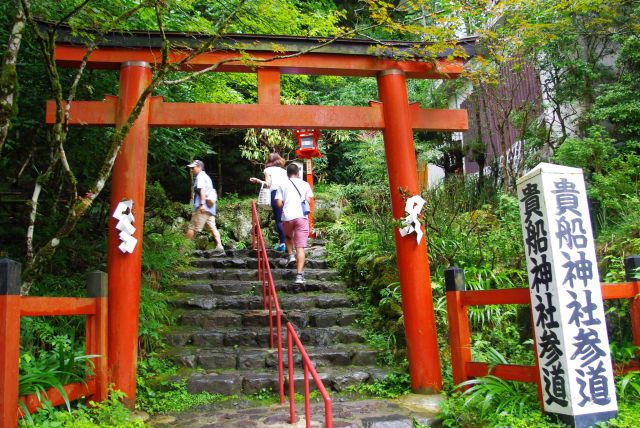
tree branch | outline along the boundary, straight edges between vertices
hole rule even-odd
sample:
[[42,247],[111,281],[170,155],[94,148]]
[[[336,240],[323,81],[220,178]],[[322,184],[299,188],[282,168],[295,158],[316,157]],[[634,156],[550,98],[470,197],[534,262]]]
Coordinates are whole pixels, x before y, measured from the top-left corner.
[[23,34],[26,23],[26,19],[22,5],[19,1],[16,5],[16,13],[12,29],[7,42],[7,47],[3,56],[0,72],[0,79],[2,83],[0,85],[0,155],[10,127],[15,105],[18,82],[16,67],[18,53],[20,49]]

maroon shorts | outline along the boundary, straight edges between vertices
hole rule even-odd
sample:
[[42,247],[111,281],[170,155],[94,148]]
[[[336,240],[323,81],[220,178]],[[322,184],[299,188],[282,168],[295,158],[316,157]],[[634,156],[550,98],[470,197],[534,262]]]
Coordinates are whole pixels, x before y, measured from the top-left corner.
[[286,237],[292,239],[293,243],[296,248],[306,248],[308,240],[309,232],[309,226],[308,219],[302,217],[289,221],[283,221],[283,226],[284,232]]

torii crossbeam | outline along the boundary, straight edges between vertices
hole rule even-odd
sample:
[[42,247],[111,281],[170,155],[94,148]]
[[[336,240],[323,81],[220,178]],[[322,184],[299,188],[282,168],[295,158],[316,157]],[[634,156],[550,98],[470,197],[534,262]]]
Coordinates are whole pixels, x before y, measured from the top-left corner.
[[[126,137],[113,169],[111,202],[113,210],[122,199],[132,199],[136,220],[135,238],[141,243],[149,127],[277,128],[363,129],[383,131],[393,215],[397,220],[405,215],[405,204],[400,188],[413,195],[420,194],[412,134],[414,130],[443,131],[464,131],[468,128],[466,110],[425,110],[407,100],[406,78],[434,79],[455,78],[462,72],[462,60],[448,60],[445,55],[433,62],[387,59],[370,52],[380,53],[380,47],[371,41],[351,39],[339,40],[309,52],[309,48],[320,45],[327,40],[296,37],[234,35],[225,37],[213,48],[181,66],[184,72],[202,70],[224,59],[237,58],[240,50],[252,57],[267,60],[274,57],[272,50],[275,44],[288,53],[300,53],[299,56],[254,63],[239,61],[226,62],[213,71],[258,73],[258,104],[221,104],[164,102],[161,97],[151,97]],[[70,111],[70,126],[122,126],[152,77],[152,71],[160,62],[161,34],[150,32],[107,34],[104,42],[89,57],[87,68],[120,70],[119,97],[108,97],[103,101],[73,101]],[[396,227],[395,235],[412,389],[417,392],[439,391],[442,384],[426,245],[424,238],[418,245],[413,235],[401,237]],[[141,259],[141,244],[129,255],[119,252],[115,219],[110,218],[108,245],[109,303],[109,349],[108,360],[112,382],[127,395],[126,404],[134,405]],[[377,77],[380,102],[371,102],[368,107],[342,106],[280,105],[280,78],[281,74],[296,74]],[[60,67],[78,67],[87,51],[70,33],[65,31],[58,35],[55,58]],[[168,62],[176,63],[204,39],[200,36],[170,32],[169,39],[173,47]],[[404,42],[387,42],[386,48],[410,50],[415,44]],[[55,106],[50,100],[47,104],[46,122],[52,125],[55,120]],[[473,40],[460,41],[469,54],[473,54]]]

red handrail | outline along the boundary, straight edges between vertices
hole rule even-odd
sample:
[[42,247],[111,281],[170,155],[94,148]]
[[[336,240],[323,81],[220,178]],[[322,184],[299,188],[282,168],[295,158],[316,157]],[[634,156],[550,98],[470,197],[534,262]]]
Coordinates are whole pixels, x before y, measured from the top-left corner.
[[[270,348],[274,347],[273,322],[273,317],[275,313],[277,329],[278,363],[278,375],[280,399],[280,404],[284,404],[284,379],[283,370],[281,312],[273,279],[255,202],[252,201],[252,246],[257,251],[258,263],[258,278],[263,288],[263,307],[269,310]],[[307,427],[310,427],[310,406],[308,373],[310,372],[325,402],[325,423],[327,428],[332,428],[332,402],[307,353],[291,324],[287,323],[288,364],[289,376],[290,423],[295,423],[294,371],[292,338],[301,353],[303,362],[306,420]],[[273,311],[275,305],[275,312]]]
[[295,387],[294,372],[293,349],[294,342],[300,352],[302,359],[304,379],[304,389],[305,411],[306,427],[310,428],[310,392],[308,375],[310,373],[319,391],[323,398],[325,407],[325,424],[326,428],[332,428],[332,401],[325,388],[317,372],[291,323],[287,321],[287,345],[288,349],[289,389],[290,415],[290,424],[295,423],[295,397],[294,393]]
[[252,242],[257,253],[258,263],[258,279],[261,281],[263,290],[263,305],[264,309],[269,309],[270,347],[274,348],[273,320],[274,312],[276,317],[277,339],[278,369],[278,382],[279,388],[280,404],[284,404],[284,381],[283,366],[282,343],[282,333],[281,318],[282,314],[278,300],[262,232],[256,206],[255,201],[252,201]]

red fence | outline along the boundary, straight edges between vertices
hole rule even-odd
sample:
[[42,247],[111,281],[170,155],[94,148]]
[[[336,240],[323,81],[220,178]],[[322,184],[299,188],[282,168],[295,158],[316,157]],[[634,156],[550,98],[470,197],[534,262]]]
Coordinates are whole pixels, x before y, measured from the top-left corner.
[[[515,304],[530,305],[530,293],[528,288],[489,290],[464,290],[464,273],[462,269],[453,267],[445,271],[446,294],[453,377],[454,384],[459,384],[471,378],[485,376],[489,374],[505,380],[536,383],[540,392],[539,371],[537,365],[537,357],[535,366],[529,366],[509,364],[501,364],[490,367],[487,363],[472,361],[471,352],[471,339],[467,307],[475,306]],[[633,341],[635,346],[640,346],[640,282],[632,280],[632,268],[639,266],[640,258],[636,256],[625,260],[628,282],[613,284],[603,283],[601,287],[604,300],[621,299],[630,299],[630,315],[632,327]],[[614,366],[614,370],[618,373],[639,369],[638,361],[635,361],[625,366]]]
[[[106,399],[108,386],[107,373],[107,283],[107,275],[102,272],[92,272],[87,276],[87,298],[53,297],[21,297],[20,292],[20,263],[3,258],[0,262],[0,428],[13,428],[17,426],[19,417],[24,416],[18,405],[18,399],[22,401],[31,414],[41,406],[40,400],[34,395],[18,397],[19,373],[20,318],[24,316],[67,316],[86,315],[86,354],[101,356],[94,359],[94,375],[82,382],[65,385],[64,389],[70,402],[85,397],[96,402]],[[59,391],[52,389],[47,391],[47,398],[54,406],[63,404],[64,400]]]
[[280,400],[280,404],[284,404],[284,386],[283,363],[282,338],[282,326],[281,322],[282,314],[279,304],[266,249],[255,202],[252,202],[252,240],[253,248],[257,251],[258,265],[258,279],[262,282],[263,302],[263,308],[269,310],[270,348],[274,348],[274,332],[273,319],[275,315],[276,320],[278,367],[278,380]]
[[[262,282],[264,308],[269,310],[270,346],[274,348],[274,337],[273,318],[276,317],[278,364],[278,379],[280,399],[280,404],[284,404],[284,388],[282,343],[281,312],[273,279],[255,202],[252,202],[252,246],[257,251],[258,261],[258,279]],[[290,408],[290,423],[295,423],[295,400],[294,391],[295,387],[294,374],[293,343],[297,347],[302,357],[304,376],[304,391],[306,422],[306,426],[310,428],[310,401],[309,372],[322,396],[325,404],[325,424],[327,428],[332,428],[332,402],[308,355],[291,323],[287,323],[288,362],[289,376],[288,380]]]

